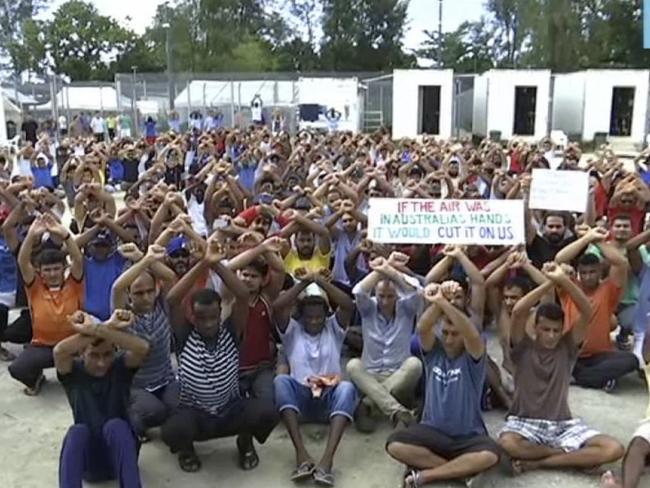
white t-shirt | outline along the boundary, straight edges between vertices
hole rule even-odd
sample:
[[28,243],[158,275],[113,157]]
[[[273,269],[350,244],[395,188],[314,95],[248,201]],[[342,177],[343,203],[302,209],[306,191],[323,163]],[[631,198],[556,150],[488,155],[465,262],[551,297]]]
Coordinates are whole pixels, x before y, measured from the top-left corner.
[[67,120],[65,116],[64,115],[60,115],[58,119],[58,125],[60,130],[67,130]]
[[334,314],[326,319],[323,328],[319,334],[314,336],[309,335],[298,321],[291,319],[285,332],[281,336],[286,356],[290,366],[291,376],[300,383],[306,385],[309,377],[324,375],[341,374],[340,362],[341,358],[341,352],[346,332],[339,324]]
[[101,117],[93,117],[91,121],[91,127],[94,134],[103,134],[105,131],[105,122],[103,118]]

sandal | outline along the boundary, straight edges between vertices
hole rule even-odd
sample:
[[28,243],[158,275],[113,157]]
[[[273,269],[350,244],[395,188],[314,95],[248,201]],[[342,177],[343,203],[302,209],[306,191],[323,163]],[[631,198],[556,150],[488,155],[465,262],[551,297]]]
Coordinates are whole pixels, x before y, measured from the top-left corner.
[[256,451],[252,441],[246,446],[242,445],[240,438],[237,438],[237,445],[239,453],[239,464],[241,469],[246,471],[251,470],[255,468],[259,465],[259,458]]
[[0,361],[4,362],[8,362],[12,361],[16,359],[16,356],[5,348],[1,346],[0,347]]
[[315,467],[314,463],[310,461],[305,461],[295,468],[291,475],[290,480],[294,482],[304,481],[302,480],[310,479],[314,473]]
[[45,376],[42,373],[41,376],[38,378],[34,387],[26,387],[24,390],[24,394],[28,396],[37,396],[40,392],[46,380]]
[[192,451],[193,452],[183,452],[179,453],[178,458],[179,465],[182,470],[186,472],[198,472],[201,468],[201,462],[196,453]]
[[333,473],[326,470],[322,468],[316,468],[313,474],[313,479],[317,485],[326,486],[334,486],[335,479]]
[[[421,486],[420,483],[420,472],[416,470],[413,469],[406,473],[406,475],[404,481],[404,488],[418,488]],[[407,481],[407,477],[411,477],[411,481]]]

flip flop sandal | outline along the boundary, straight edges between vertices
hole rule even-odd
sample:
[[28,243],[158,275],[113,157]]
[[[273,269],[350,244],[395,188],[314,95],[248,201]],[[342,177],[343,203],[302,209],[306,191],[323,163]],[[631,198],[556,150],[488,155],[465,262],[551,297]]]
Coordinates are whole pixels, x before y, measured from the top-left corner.
[[334,486],[335,479],[333,473],[327,471],[321,468],[316,468],[313,474],[313,479],[317,485],[326,486]]
[[198,472],[201,468],[201,462],[196,453],[192,452],[188,452],[184,453],[179,453],[178,458],[179,465],[182,470],[186,472]]
[[34,387],[30,388],[31,387],[26,387],[24,390],[24,394],[28,396],[37,396],[40,392],[46,380],[45,376],[43,374],[38,378],[36,383]]
[[310,479],[314,473],[315,467],[314,462],[306,461],[301,464],[295,468],[291,475],[290,480],[294,482],[304,481],[302,480]]
[[0,347],[0,361],[4,362],[8,362],[13,361],[16,357],[16,356],[5,348],[1,346]]
[[420,472],[416,470],[410,470],[407,474],[407,476],[411,476],[412,480],[412,481],[407,483],[406,481],[406,477],[405,475],[404,488],[420,488]]

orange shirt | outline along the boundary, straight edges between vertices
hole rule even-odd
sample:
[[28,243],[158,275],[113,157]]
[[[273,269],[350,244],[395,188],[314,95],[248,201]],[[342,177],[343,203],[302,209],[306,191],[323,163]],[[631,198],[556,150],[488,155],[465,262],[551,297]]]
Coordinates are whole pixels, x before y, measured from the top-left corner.
[[31,286],[26,287],[32,316],[33,344],[52,346],[75,333],[74,329],[69,324],[66,317],[83,308],[84,285],[82,281],[78,282],[70,275],[65,280],[62,288],[57,291],[49,290],[37,274]]
[[[603,352],[610,351],[612,347],[610,336],[610,320],[617,308],[622,292],[622,288],[616,285],[611,279],[607,279],[594,291],[589,293],[583,289],[589,300],[592,308],[592,314],[589,322],[587,335],[580,353],[580,357],[588,357]],[[570,329],[579,317],[579,311],[577,306],[566,292],[561,292],[560,298],[565,315],[565,330]]]

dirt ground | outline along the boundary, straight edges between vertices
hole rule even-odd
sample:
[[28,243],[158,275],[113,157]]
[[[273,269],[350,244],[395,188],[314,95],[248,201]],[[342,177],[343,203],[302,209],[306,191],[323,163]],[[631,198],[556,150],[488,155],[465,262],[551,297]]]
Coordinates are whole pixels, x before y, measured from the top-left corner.
[[[62,389],[56,380],[54,369],[46,371],[48,381],[39,397],[30,398],[23,395],[21,386],[9,376],[5,363],[0,368],[0,437],[4,452],[0,459],[0,488],[48,488],[57,486],[58,457],[62,439],[71,422],[71,413]],[[294,462],[293,448],[284,428],[279,426],[264,446],[258,447],[261,463],[256,470],[245,474],[237,466],[234,439],[225,439],[198,444],[198,451],[203,463],[203,470],[189,475],[178,468],[176,459],[157,437],[141,449],[140,464],[144,486],[153,488],[190,486],[194,488],[236,486],[244,488],[281,488],[293,486],[288,477]],[[350,428],[344,436],[335,461],[336,486],[340,488],[400,488],[402,468],[384,453],[384,443],[390,431],[389,425],[383,425],[374,435],[363,435]],[[647,407],[648,397],[644,383],[635,376],[624,378],[615,394],[572,387],[570,397],[572,412],[603,432],[613,435],[626,444]],[[506,473],[497,471],[488,474],[482,485],[488,488],[589,488],[598,486],[598,476],[566,472],[536,472],[513,478]],[[324,448],[327,429],[321,426],[306,426],[307,445],[313,456],[318,457]],[[503,423],[503,413],[491,412],[485,416],[490,433],[495,434]],[[642,481],[641,488],[650,488],[650,476]],[[92,486],[108,488],[118,484],[107,483]],[[463,485],[459,484],[438,484],[442,488]],[[19,347],[11,347],[12,351],[19,352]]]

